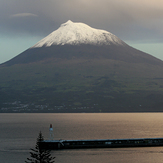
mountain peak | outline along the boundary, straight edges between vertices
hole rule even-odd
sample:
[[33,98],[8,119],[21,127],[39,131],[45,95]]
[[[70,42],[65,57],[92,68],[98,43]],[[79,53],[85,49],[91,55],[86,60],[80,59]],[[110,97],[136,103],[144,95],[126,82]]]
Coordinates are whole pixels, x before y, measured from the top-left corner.
[[69,20],[65,23],[61,24],[61,26],[65,26],[71,24],[72,24],[74,23],[70,20]]
[[125,43],[116,36],[111,33],[107,31],[93,28],[83,23],[75,23],[70,20],[69,20],[65,23],[61,24],[61,26],[56,30],[40,41],[33,46],[32,48],[45,47],[49,47],[55,45],[66,45],[64,44],[73,45],[85,44],[98,45],[113,45],[111,44],[118,45],[126,45]]

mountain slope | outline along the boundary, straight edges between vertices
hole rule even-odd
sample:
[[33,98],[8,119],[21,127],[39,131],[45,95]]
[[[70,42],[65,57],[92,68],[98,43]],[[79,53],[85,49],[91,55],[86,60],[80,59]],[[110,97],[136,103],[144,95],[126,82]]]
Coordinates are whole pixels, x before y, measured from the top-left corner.
[[[8,61],[0,65],[0,76],[4,76],[0,80],[0,106],[3,108],[7,107],[13,108],[13,103],[17,103],[17,107],[26,106],[23,111],[25,112],[32,111],[33,108],[39,111],[44,112],[52,111],[53,112],[120,112],[151,111],[162,111],[163,101],[162,103],[163,93],[163,61],[160,60],[150,55],[135,49],[131,47],[114,35],[106,31],[94,29],[82,23],[75,23],[68,21],[56,30],[27,50]],[[7,111],[13,110],[12,108]],[[40,106],[46,106],[44,108]]]
[[17,56],[2,65],[8,65],[28,63],[40,61],[44,61],[50,58],[68,58],[70,59],[75,57],[80,58],[84,57],[87,58],[104,58],[124,61],[127,62],[142,62],[154,64],[161,64],[162,66],[162,61],[147,54],[137,50],[131,47],[124,42],[116,36],[106,31],[92,28],[86,24],[80,23],[74,23],[70,20],[65,23],[61,25],[58,29],[47,36],[33,46]]

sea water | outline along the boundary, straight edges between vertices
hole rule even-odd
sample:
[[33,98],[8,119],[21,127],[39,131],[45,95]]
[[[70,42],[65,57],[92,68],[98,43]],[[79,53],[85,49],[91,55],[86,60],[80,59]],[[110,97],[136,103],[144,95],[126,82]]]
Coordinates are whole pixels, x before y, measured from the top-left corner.
[[[54,139],[66,139],[70,140],[74,139],[112,139],[135,138],[158,138],[163,137],[163,113],[91,113],[69,114],[64,114],[0,114],[0,163],[23,163],[29,155],[30,149],[35,147],[36,139],[40,130],[46,140],[49,136],[49,129],[51,123],[53,125]],[[136,162],[145,163],[159,163],[163,162],[163,147],[145,147],[141,148],[124,148],[84,149],[62,150],[52,151],[52,155],[56,157],[55,162],[58,163],[116,163],[138,163]]]

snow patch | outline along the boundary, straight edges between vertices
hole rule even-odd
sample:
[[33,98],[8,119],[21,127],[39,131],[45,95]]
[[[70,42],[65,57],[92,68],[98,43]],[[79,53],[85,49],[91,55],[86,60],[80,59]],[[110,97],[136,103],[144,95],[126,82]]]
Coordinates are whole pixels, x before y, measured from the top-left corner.
[[125,43],[116,36],[111,33],[104,30],[96,29],[89,26],[83,23],[75,23],[70,20],[65,23],[61,25],[58,29],[53,32],[34,45],[32,48],[43,47],[49,47],[53,45],[63,45],[67,44],[72,45],[86,44],[97,45],[109,45],[113,44],[118,45],[126,45]]

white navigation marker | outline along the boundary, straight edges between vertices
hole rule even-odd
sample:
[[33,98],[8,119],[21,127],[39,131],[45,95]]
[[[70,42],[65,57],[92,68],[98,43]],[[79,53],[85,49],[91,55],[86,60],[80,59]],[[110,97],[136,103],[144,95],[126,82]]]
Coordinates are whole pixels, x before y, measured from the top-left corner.
[[50,124],[49,133],[49,140],[53,140],[54,137],[53,132],[52,124]]

